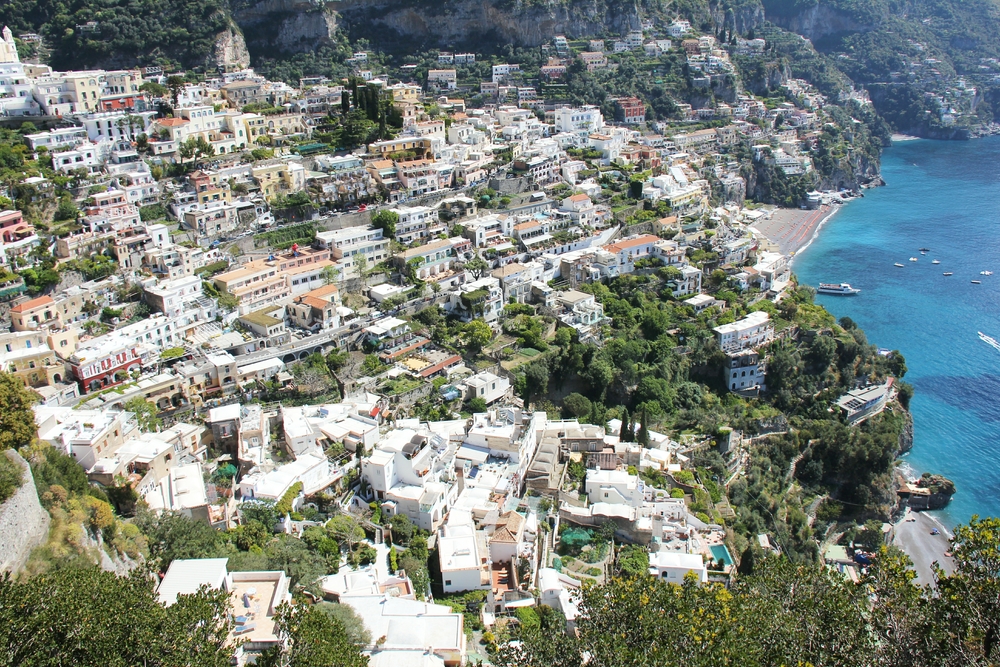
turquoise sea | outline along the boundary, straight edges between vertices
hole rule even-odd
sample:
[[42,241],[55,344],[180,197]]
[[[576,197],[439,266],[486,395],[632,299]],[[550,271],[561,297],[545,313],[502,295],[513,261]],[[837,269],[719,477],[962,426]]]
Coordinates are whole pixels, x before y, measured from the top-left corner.
[[[964,142],[909,141],[896,143],[883,154],[883,176],[888,186],[866,191],[865,198],[851,202],[826,223],[815,240],[792,261],[801,283],[814,286],[820,282],[848,282],[863,291],[856,297],[821,296],[817,297],[836,317],[849,316],[864,329],[871,343],[903,352],[909,370],[905,378],[917,391],[911,406],[915,428],[914,448],[904,459],[915,472],[941,472],[956,483],[958,491],[948,508],[939,514],[948,526],[967,521],[971,515],[1000,516],[1000,352],[978,339],[978,330],[1000,340],[1000,137]],[[982,270],[996,271],[994,276],[980,276]],[[932,249],[926,256],[918,254],[921,247]]]

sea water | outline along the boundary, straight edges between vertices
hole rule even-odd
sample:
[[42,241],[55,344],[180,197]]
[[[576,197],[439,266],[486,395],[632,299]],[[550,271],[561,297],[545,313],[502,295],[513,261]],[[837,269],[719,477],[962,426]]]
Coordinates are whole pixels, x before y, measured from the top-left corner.
[[[793,260],[793,270],[803,285],[848,282],[863,291],[854,297],[818,295],[817,299],[838,318],[848,316],[864,329],[871,344],[903,352],[909,369],[904,379],[917,390],[911,404],[915,430],[913,450],[903,459],[916,475],[925,471],[943,474],[955,482],[958,491],[940,517],[949,526],[967,521],[974,514],[1000,517],[1000,352],[979,339],[978,330],[1000,340],[1000,141],[1000,137],[964,142],[909,141],[896,143],[883,154],[883,177],[888,186],[865,191],[866,197],[849,203],[823,226],[816,239]],[[979,275],[982,270],[996,271],[992,276]],[[918,251],[923,247],[931,249],[925,256]]]

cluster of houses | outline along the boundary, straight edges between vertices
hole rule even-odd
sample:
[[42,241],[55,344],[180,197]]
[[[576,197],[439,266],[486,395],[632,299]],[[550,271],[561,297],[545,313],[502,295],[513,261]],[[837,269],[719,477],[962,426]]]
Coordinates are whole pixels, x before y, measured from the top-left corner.
[[[752,223],[765,213],[711,200],[742,202],[747,184],[724,148],[749,142],[756,158],[794,175],[812,170],[809,150],[819,136],[825,99],[800,80],[785,84],[798,102],[771,107],[748,95],[706,110],[680,105],[684,121],[729,120],[726,125],[678,134],[661,123],[645,130],[646,103],[635,97],[616,98],[614,124],[596,106],[548,106],[523,81],[517,64],[497,64],[479,90],[494,103],[478,110],[447,94],[460,88],[455,66],[475,62],[475,54],[441,53],[424,86],[375,77],[363,52],[351,59],[360,76],[400,112],[400,134],[339,156],[310,140],[325,116],[344,109],[345,87],[316,79],[295,88],[243,70],[171,89],[172,117],[158,115],[146,82],[167,83],[158,70],[63,72],[21,62],[7,28],[0,43],[0,114],[62,116],[64,124],[26,137],[28,148],[55,170],[101,183],[83,198],[79,229],[50,243],[57,262],[91,259],[98,251],[115,259],[116,273],[27,298],[24,283],[12,272],[43,240],[20,211],[0,211],[0,298],[10,301],[11,331],[0,334],[0,368],[21,378],[41,399],[35,408],[39,437],[75,458],[95,484],[130,484],[153,510],[180,512],[222,529],[240,521],[239,502],[281,499],[298,489],[292,508],[356,475],[364,482],[345,511],[378,508],[383,516],[404,515],[433,538],[445,593],[485,590],[484,623],[537,603],[558,607],[572,624],[577,614],[573,593],[591,574],[562,567],[551,553],[560,522],[593,531],[612,522],[619,537],[650,546],[650,574],[669,581],[725,579],[732,565],[721,527],[698,521],[682,498],[646,484],[639,473],[654,472],[688,495],[695,489],[676,475],[687,459],[682,445],[654,432],[647,447],[621,440],[622,424],[591,425],[526,411],[504,366],[472,368],[407,316],[430,305],[500,332],[507,304],[528,304],[585,343],[602,344],[610,321],[586,284],[639,272],[662,271],[671,292],[696,314],[727,304],[704,292],[706,274],[722,269],[731,286],[776,299],[790,282],[788,259],[755,233]],[[382,557],[376,567],[324,577],[324,596],[353,607],[372,633],[372,664],[459,665],[468,654],[462,614],[423,600],[405,572],[389,572]],[[282,572],[228,572],[226,559],[174,561],[158,589],[165,605],[205,584],[231,593],[241,660],[275,644],[274,611],[290,594]],[[608,66],[607,54],[641,50],[650,56],[682,48],[699,87],[733,74],[728,50],[680,19],[658,31],[651,23],[617,41],[592,40],[585,52],[573,54],[565,38],[554,38],[541,77],[555,82],[576,57],[592,70]],[[376,378],[338,378],[338,401],[295,407],[250,402],[262,387],[294,387],[296,365],[318,354],[363,351],[381,362]],[[372,225],[367,212],[315,218],[315,236],[284,248],[254,246],[234,255],[221,245],[267,229],[282,231],[272,210],[301,192],[338,208],[380,201],[396,223]],[[762,310],[713,330],[728,363],[720,370],[730,392],[752,396],[766,387],[763,349],[776,333]],[[436,393],[480,408],[468,419],[432,422],[406,418],[407,405]],[[612,207],[609,181],[630,189],[632,210],[667,211],[635,224]],[[124,406],[135,397],[153,404],[169,427],[150,433]],[[842,407],[853,421],[884,407],[881,393],[846,396]],[[153,171],[196,159],[200,167],[177,179],[157,179]],[[577,490],[566,485],[569,462],[582,460],[589,471]],[[143,221],[142,207],[163,203],[168,220]],[[746,56],[764,51],[763,40],[739,40],[735,50]],[[706,267],[691,260],[697,250],[712,251],[719,260]],[[380,390],[406,379],[407,399]],[[282,529],[297,534],[305,524],[285,516]],[[449,121],[424,113],[430,99]],[[141,303],[122,300],[129,288],[141,291]],[[552,512],[538,504],[539,496],[558,500]],[[30,185],[43,192],[53,185],[36,176]]]

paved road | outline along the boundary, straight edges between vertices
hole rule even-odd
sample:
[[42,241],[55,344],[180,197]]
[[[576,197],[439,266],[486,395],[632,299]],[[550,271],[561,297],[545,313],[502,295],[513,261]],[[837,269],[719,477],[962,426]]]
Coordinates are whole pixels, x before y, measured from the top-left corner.
[[[939,522],[927,513],[909,511],[895,527],[894,544],[903,550],[913,562],[917,576],[916,583],[923,585],[934,583],[931,566],[935,560],[946,573],[953,573],[955,564],[950,557],[944,556],[945,552],[950,552],[949,534]],[[940,531],[940,535],[931,535],[931,531],[936,528]]]

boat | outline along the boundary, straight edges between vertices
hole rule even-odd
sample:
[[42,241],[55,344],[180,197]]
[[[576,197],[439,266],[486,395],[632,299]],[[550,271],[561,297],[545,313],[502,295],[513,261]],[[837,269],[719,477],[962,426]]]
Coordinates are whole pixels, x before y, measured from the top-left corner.
[[953,272],[944,272],[943,275],[946,276],[952,276],[953,274]]
[[993,275],[993,272],[991,271],[985,270],[980,272],[980,275],[987,276]]
[[900,268],[904,268],[904,266],[902,263],[898,263],[898,262],[893,265]]
[[908,261],[913,262],[917,262],[918,260],[918,258],[914,257],[912,257],[908,259],[910,260]]
[[857,288],[853,288],[849,283],[832,284],[820,283],[818,289],[818,293],[834,295],[857,295],[861,290]]
[[936,265],[940,264],[940,260],[934,259],[936,260],[932,260],[932,264]]
[[977,332],[980,339],[988,344],[1000,352],[1000,342],[993,338],[987,335],[982,332]]
[[981,281],[979,280],[971,280],[972,285],[973,284],[977,284],[977,285],[981,284]]
[[925,247],[919,248],[919,250],[922,253],[926,253],[930,251],[930,249]]

